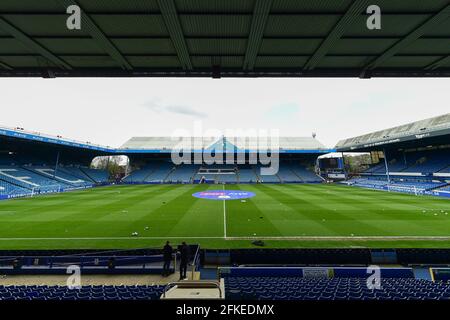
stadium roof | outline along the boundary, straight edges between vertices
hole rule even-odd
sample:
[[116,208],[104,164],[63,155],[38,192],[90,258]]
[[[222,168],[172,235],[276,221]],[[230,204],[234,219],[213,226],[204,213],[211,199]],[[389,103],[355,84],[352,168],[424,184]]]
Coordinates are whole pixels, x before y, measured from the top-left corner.
[[[117,0],[113,1],[95,0],[1,0],[0,5],[0,76],[74,77],[79,76],[160,76],[251,77],[264,76],[279,77],[338,76],[343,77],[450,76],[450,0],[378,0],[374,2],[367,0],[158,0]],[[366,26],[366,7],[376,3],[382,10],[381,30],[369,30]],[[79,5],[82,11],[81,30],[70,30],[66,27],[67,7],[73,4]]]
[[193,151],[200,150],[212,150],[224,152],[232,151],[249,151],[265,149],[274,150],[279,148],[280,152],[326,153],[331,151],[316,139],[311,137],[279,137],[277,141],[262,137],[169,137],[133,137],[118,149],[125,152],[129,151],[133,152],[156,150],[169,152],[174,149],[192,149]]
[[[59,135],[55,136],[38,132],[28,131],[22,128],[13,128],[0,126],[0,146],[5,145],[10,146],[15,144],[24,142],[28,145],[32,144],[63,149],[82,150],[91,154],[100,155],[142,154],[153,153],[169,153],[175,148],[194,151],[213,150],[217,152],[227,152],[231,150],[237,152],[241,151],[246,152],[266,148],[273,151],[276,145],[270,145],[270,138],[208,137],[195,137],[191,138],[175,137],[136,137],[132,138],[119,148],[97,145],[90,142],[83,142],[65,138]],[[335,150],[327,148],[317,140],[311,137],[279,137],[278,140],[279,151],[285,153],[327,153]]]
[[433,141],[439,141],[440,143],[449,144],[450,128],[450,113],[443,115],[387,129],[339,141],[335,148],[339,151],[364,151],[377,150],[388,147],[401,144],[410,145],[412,141],[416,146],[425,145]]

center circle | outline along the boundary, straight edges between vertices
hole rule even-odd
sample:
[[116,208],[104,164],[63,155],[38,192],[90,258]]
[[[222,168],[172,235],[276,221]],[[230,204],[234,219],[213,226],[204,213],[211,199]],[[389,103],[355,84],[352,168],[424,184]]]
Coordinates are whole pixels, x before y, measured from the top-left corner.
[[215,200],[234,200],[250,198],[255,196],[255,193],[246,191],[238,190],[210,190],[206,191],[203,191],[192,194],[193,197],[204,199]]

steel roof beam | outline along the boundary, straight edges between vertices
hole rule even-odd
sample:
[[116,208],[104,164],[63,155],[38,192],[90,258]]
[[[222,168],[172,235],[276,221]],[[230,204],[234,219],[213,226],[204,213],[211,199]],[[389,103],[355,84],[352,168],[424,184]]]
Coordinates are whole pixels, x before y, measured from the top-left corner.
[[414,30],[405,37],[399,41],[377,58],[364,67],[365,70],[370,70],[374,69],[378,67],[387,60],[395,55],[405,48],[413,42],[423,36],[428,31],[439,26],[443,22],[450,18],[450,5],[447,5],[438,13],[433,16],[420,26]]
[[0,18],[0,28],[11,35],[23,44],[30,50],[34,52],[39,54],[44,57],[49,61],[61,68],[71,70],[72,68],[70,65],[52,53],[44,47],[35,41],[13,25],[8,22],[1,17]]
[[87,32],[105,51],[112,58],[119,64],[122,69],[130,70],[134,68],[131,65],[120,52],[99,27],[92,19],[81,7],[75,0],[59,0],[60,3],[66,8],[72,5],[76,5],[80,7],[81,11],[81,28]]
[[431,64],[425,67],[426,70],[434,70],[443,66],[450,63],[450,55],[439,59]]
[[13,70],[13,68],[7,64],[1,61],[0,62],[0,68],[8,70]]
[[361,14],[368,7],[370,0],[355,0],[350,6],[346,12],[341,18],[308,61],[305,65],[303,69],[306,70],[312,70],[316,67],[329,51],[343,35],[347,28],[352,25]]
[[255,4],[250,31],[247,44],[247,48],[244,60],[243,67],[244,70],[253,70],[256,60],[262,41],[266,24],[270,11],[272,4],[272,0],[257,0]]
[[172,0],[158,0],[158,4],[160,8],[163,18],[171,39],[176,51],[181,65],[184,70],[192,70],[193,68],[189,53],[184,36],[183,32],[174,1]]

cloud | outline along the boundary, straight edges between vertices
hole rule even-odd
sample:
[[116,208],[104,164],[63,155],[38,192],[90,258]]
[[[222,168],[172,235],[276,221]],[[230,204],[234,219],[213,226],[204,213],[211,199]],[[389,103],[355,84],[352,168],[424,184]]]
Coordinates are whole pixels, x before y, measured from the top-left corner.
[[191,116],[195,117],[206,118],[207,116],[207,114],[205,113],[199,112],[187,106],[174,105],[172,106],[168,106],[164,108],[169,112],[175,113],[178,114]]
[[205,118],[208,116],[206,113],[197,111],[191,107],[187,106],[179,105],[163,105],[154,100],[153,101],[149,101],[143,104],[145,108],[158,113],[163,113],[163,112],[182,115],[194,117],[199,118]]

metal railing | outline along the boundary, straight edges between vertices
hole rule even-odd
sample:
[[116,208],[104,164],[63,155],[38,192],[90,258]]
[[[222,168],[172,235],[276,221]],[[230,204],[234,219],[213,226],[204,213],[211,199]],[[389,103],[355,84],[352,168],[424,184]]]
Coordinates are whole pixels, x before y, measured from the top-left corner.
[[194,280],[195,274],[196,271],[200,262],[200,247],[198,244],[196,252],[193,259],[192,265],[191,276],[191,280]]

